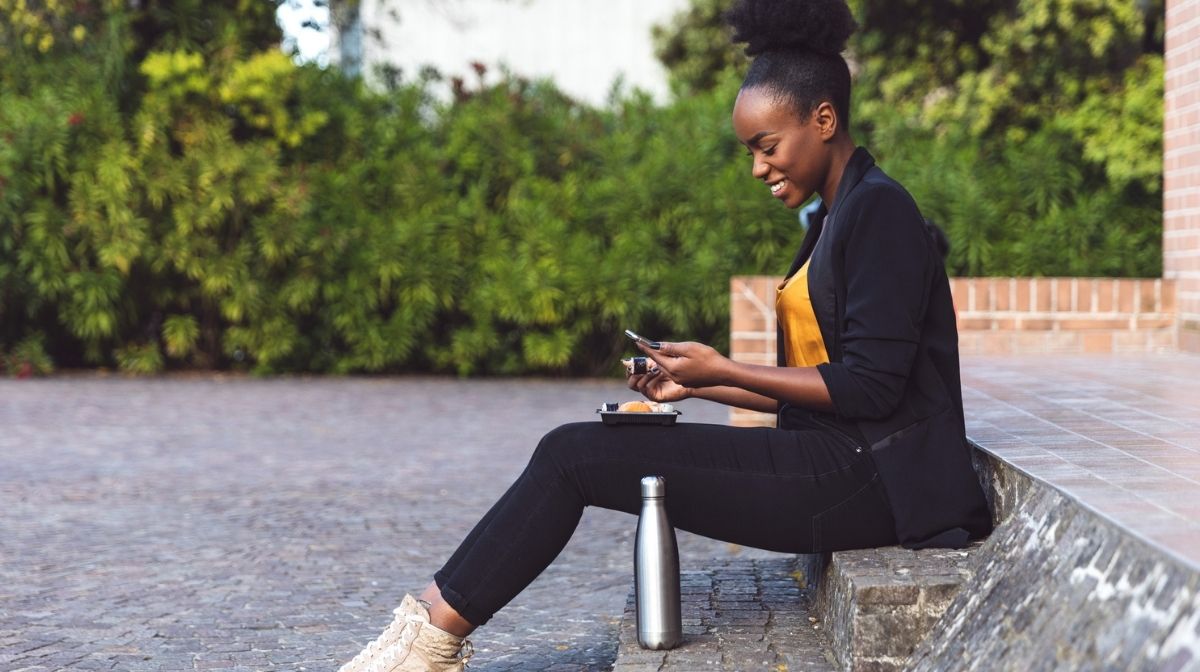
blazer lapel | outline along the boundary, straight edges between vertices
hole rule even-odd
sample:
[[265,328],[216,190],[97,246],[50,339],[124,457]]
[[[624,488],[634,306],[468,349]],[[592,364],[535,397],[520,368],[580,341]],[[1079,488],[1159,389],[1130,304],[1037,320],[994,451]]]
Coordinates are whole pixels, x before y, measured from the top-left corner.
[[812,223],[806,233],[799,250],[796,255],[785,276],[785,280],[789,278],[796,273],[811,254],[824,226],[827,211],[823,203],[812,218]]
[[829,210],[824,202],[812,219],[814,223],[810,226],[794,259],[785,276],[785,280],[795,274],[812,253],[814,247],[826,224],[835,220],[839,207],[845,200],[850,191],[860,182],[875,164],[874,159],[864,147],[857,147],[847,163],[835,197],[833,209]]
[[862,146],[856,148],[846,165],[836,193],[833,205],[830,211],[830,221],[835,221],[837,214],[849,193],[866,175],[869,170],[875,165],[875,161],[871,154]]

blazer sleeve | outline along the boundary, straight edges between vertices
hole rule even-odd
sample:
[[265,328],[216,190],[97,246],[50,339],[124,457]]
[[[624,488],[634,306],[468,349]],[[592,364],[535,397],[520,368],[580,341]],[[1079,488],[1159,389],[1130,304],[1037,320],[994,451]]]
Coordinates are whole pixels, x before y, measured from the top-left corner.
[[935,258],[924,228],[924,221],[911,197],[901,189],[889,185],[875,188],[860,197],[861,203],[849,217],[851,226],[844,250],[845,305],[843,320],[836,326],[840,331],[841,361],[822,364],[818,369],[824,380],[837,413],[847,419],[879,420],[890,416],[901,402],[921,339],[921,333]]

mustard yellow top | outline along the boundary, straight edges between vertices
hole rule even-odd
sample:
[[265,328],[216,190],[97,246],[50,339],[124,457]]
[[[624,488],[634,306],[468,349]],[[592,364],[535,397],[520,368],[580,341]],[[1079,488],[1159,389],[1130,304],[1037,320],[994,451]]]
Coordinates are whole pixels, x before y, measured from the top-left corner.
[[818,323],[812,305],[807,281],[809,266],[807,260],[796,273],[778,287],[776,302],[777,319],[783,330],[786,361],[787,366],[811,367],[829,361]]

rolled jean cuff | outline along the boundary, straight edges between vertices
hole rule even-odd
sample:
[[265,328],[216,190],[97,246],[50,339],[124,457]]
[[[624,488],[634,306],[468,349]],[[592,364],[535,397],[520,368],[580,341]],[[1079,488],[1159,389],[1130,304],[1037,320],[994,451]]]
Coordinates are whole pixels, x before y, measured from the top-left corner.
[[447,577],[440,571],[434,574],[434,581],[443,599],[452,608],[463,618],[474,627],[479,627],[487,623],[494,614],[483,612],[472,606],[462,594],[447,585]]

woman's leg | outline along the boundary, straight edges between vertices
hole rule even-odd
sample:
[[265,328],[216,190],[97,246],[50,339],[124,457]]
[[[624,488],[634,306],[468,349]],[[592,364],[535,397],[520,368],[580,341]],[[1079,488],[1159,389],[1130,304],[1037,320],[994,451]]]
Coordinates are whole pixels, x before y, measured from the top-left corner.
[[592,422],[564,425],[545,436],[521,476],[464,540],[425,592],[434,606],[431,623],[458,635],[486,622],[549,565],[570,539],[585,506],[594,505],[636,514],[640,509],[640,477],[653,474],[667,478],[667,509],[675,526],[702,535],[749,546],[787,552],[809,552],[894,544],[891,516],[868,451],[859,451],[848,438],[826,430],[799,431],[686,424],[671,427],[637,426],[611,427]]

